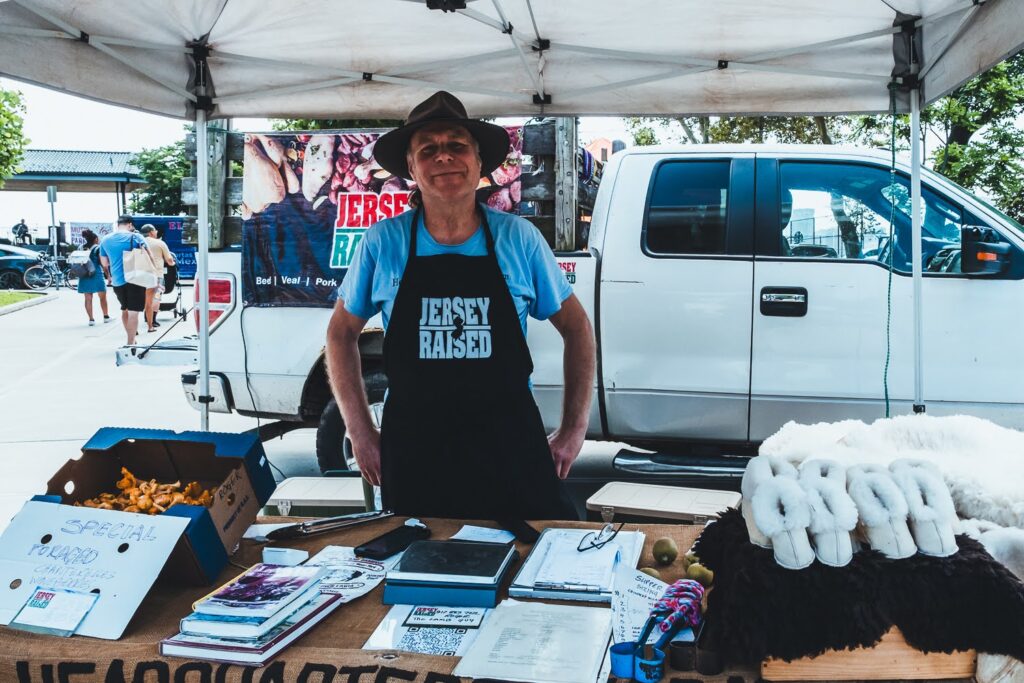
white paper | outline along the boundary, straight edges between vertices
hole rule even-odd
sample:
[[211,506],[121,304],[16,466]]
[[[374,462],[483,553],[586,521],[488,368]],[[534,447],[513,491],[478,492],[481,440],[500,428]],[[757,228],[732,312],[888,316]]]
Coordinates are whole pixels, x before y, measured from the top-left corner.
[[61,635],[69,635],[73,634],[99,598],[99,594],[60,590],[40,589],[35,590],[11,624],[13,626],[27,626],[55,632]]
[[460,540],[484,542],[507,543],[515,540],[514,534],[504,529],[494,529],[470,525],[464,525],[458,532],[451,537],[452,540]]
[[185,518],[166,515],[145,515],[29,500],[0,536],[0,597],[0,623],[8,624],[37,587],[85,592],[99,591],[100,598],[76,631],[80,635],[109,639],[119,639],[151,587],[189,521]]
[[[552,528],[544,531],[514,580],[510,592],[523,597],[530,597],[530,592],[541,587],[536,586],[538,575],[554,542],[563,545],[571,544],[573,553],[583,555],[596,551],[590,550],[580,554],[575,549],[586,530],[556,529]],[[625,566],[631,569],[635,567],[643,547],[645,536],[643,532],[635,531],[631,532],[621,531],[606,547],[616,546],[619,550],[619,558],[614,568]],[[603,602],[610,602],[613,581],[610,577],[602,588],[604,596]],[[570,591],[566,590],[563,596],[567,599],[579,599],[573,597]]]
[[384,579],[387,570],[381,562],[356,558],[351,558],[326,565],[330,571],[321,581],[319,589],[321,593],[339,595],[343,597],[343,602],[350,602],[368,593],[378,586]]
[[611,587],[612,579],[620,549],[617,544],[610,542],[602,547],[579,551],[578,547],[586,535],[594,532],[582,530],[555,530],[550,532],[549,546],[535,578],[535,585],[561,585],[586,586],[595,591],[606,590]]
[[[616,573],[616,580],[612,598],[612,613],[613,639],[614,643],[636,642],[647,620],[655,602],[663,596],[667,588],[668,584],[635,569],[624,567]],[[649,637],[648,642],[656,641],[662,633],[656,630]]]
[[[410,605],[394,605],[364,645],[362,649],[373,650],[398,650],[433,655],[456,656],[464,656],[478,636],[479,628],[422,627],[418,626],[406,626],[405,623],[416,606]],[[488,618],[485,613],[484,624]]]
[[611,613],[607,607],[571,606],[517,602],[506,599],[490,614],[482,627],[474,645],[454,670],[456,676],[542,683],[594,683],[605,658],[611,629]]
[[[305,562],[306,565],[311,565],[315,566],[324,565],[335,565],[342,564],[350,560],[356,559],[353,547],[330,545],[320,550],[318,553]],[[393,569],[401,559],[403,553],[399,553],[384,560],[362,560],[369,562],[376,562],[380,564],[384,567],[385,571]]]

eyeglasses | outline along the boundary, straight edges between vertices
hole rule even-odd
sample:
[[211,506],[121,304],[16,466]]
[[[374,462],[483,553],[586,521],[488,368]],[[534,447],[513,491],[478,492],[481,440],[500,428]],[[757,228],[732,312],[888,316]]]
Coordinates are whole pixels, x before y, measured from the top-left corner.
[[593,549],[600,549],[615,538],[625,524],[623,521],[616,529],[612,523],[606,523],[604,527],[598,532],[589,532],[582,537],[577,548],[578,553]]

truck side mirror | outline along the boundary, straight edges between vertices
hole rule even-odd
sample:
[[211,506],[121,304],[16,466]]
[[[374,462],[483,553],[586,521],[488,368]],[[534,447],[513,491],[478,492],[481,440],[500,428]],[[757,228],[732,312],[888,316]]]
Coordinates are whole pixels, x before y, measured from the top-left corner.
[[990,228],[982,226],[963,226],[961,230],[961,246],[962,250],[961,267],[961,272],[966,274],[987,275],[996,275],[1007,271],[1011,261],[1011,245],[1001,240],[997,232]]

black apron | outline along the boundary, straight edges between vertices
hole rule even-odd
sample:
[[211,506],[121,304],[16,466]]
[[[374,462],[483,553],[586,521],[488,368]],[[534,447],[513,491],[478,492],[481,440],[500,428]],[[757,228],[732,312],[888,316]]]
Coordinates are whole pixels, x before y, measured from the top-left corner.
[[388,393],[383,412],[381,453],[383,505],[398,514],[469,519],[577,519],[575,509],[557,478],[544,427],[528,383],[533,366],[515,305],[497,261],[493,237],[482,206],[480,212],[487,245],[486,256],[445,255],[417,256],[417,231],[423,211],[415,210],[409,237],[409,253],[384,340],[384,369],[388,379]]

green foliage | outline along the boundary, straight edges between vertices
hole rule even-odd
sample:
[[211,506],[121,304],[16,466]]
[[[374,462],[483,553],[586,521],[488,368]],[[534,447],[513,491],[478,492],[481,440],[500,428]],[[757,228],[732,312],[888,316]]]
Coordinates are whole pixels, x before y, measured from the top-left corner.
[[378,128],[388,129],[400,126],[403,121],[384,119],[276,119],[272,124],[273,129],[279,131],[335,130]]
[[632,134],[636,145],[657,144],[658,138],[655,127],[668,131],[679,141],[693,144],[738,142],[747,143],[776,143],[831,144],[839,125],[838,117],[764,117],[665,117],[651,118],[633,117],[627,119],[627,127]]
[[132,194],[130,202],[130,210],[134,213],[161,215],[178,215],[184,212],[185,208],[181,201],[181,186],[182,178],[190,174],[190,165],[185,155],[184,140],[162,147],[144,150],[135,156],[134,162],[149,185],[145,188]]
[[4,186],[4,181],[20,171],[19,165],[24,155],[24,151],[29,142],[23,132],[23,118],[26,111],[22,99],[21,92],[0,89],[0,188]]
[[[1019,221],[1024,221],[1024,131],[1016,123],[1024,114],[1024,53],[1019,53],[992,68],[925,109],[921,118],[931,156],[929,160],[934,170],[972,191],[991,198],[996,206]],[[666,130],[677,142],[702,143],[846,143],[888,149],[891,144],[891,117],[884,114],[852,117],[723,117],[630,118],[626,121],[636,145],[657,144],[657,129]],[[901,151],[909,150],[909,116],[901,115],[896,120],[896,148]]]

